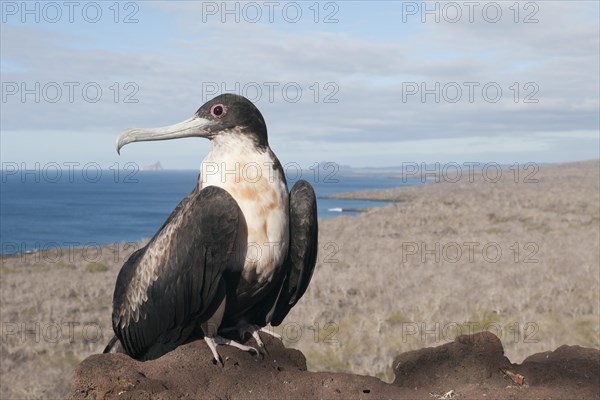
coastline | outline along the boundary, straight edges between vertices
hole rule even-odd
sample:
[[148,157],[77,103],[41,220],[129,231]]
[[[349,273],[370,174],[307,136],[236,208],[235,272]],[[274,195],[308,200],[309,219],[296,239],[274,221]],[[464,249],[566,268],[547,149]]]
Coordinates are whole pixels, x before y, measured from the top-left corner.
[[[318,264],[307,293],[277,330],[284,335],[286,346],[300,349],[307,357],[309,371],[343,371],[376,376],[390,382],[393,350],[407,351],[452,341],[457,330],[489,328],[504,342],[506,354],[514,362],[520,362],[525,355],[551,350],[565,344],[599,348],[599,269],[600,205],[599,162],[595,161],[543,166],[536,175],[537,183],[515,182],[512,176],[494,183],[485,180],[449,182],[354,193],[358,196],[398,201],[351,216],[320,219],[320,239]],[[115,279],[124,259],[143,243],[122,243],[100,247],[74,248],[59,255],[34,253],[2,257],[0,271],[3,329],[1,374],[4,382],[0,397],[64,397],[68,391],[75,366],[88,355],[100,352],[112,335],[110,316]]]

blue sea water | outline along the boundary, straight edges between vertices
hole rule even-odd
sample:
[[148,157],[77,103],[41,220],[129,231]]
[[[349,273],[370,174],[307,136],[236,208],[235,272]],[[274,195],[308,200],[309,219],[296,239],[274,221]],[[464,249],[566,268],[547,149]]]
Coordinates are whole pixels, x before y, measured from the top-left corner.
[[[193,189],[198,175],[198,171],[137,171],[133,177],[125,171],[105,170],[86,174],[81,171],[72,171],[59,177],[37,173],[17,174],[2,172],[0,196],[0,253],[7,254],[57,247],[75,247],[89,245],[99,245],[117,242],[133,242],[152,237],[178,203]],[[321,219],[339,216],[340,212],[328,211],[335,208],[350,209],[381,206],[388,203],[370,201],[329,199],[325,196],[337,193],[362,190],[415,185],[421,182],[417,180],[407,182],[381,175],[359,176],[339,173],[335,178],[306,174],[303,178],[309,180],[314,187],[318,198],[318,214]],[[289,188],[295,182],[289,181]]]

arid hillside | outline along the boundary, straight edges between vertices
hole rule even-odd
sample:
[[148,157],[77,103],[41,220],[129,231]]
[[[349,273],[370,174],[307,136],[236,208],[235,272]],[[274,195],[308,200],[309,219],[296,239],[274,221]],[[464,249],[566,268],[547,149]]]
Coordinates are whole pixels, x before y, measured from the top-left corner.
[[[499,337],[509,360],[520,364],[528,354],[554,350],[563,344],[600,348],[600,208],[599,161],[595,161],[541,167],[537,170],[504,170],[500,180],[475,172],[472,183],[469,175],[427,185],[347,195],[352,197],[396,199],[397,203],[352,217],[343,216],[320,221],[319,262],[308,291],[277,331],[283,335],[285,345],[303,351],[310,371],[349,372],[375,376],[393,382],[392,361],[398,353],[453,341],[458,335],[486,329]],[[117,273],[124,259],[141,244],[54,250],[3,258],[0,273],[2,329],[0,398],[62,398],[68,393],[75,368],[88,355],[99,353],[112,335],[110,320],[112,294]]]
[[[521,362],[528,354],[555,349],[562,344],[600,347],[600,165],[595,161],[521,169],[517,177],[514,170],[504,170],[499,181],[494,169],[485,174],[475,172],[469,177],[466,168],[458,181],[455,174],[438,177],[440,182],[422,186],[347,194],[339,197],[370,198],[396,200],[395,204],[354,217],[341,217],[321,222],[320,263],[305,298],[288,316],[288,321],[303,323],[302,339],[296,345],[307,357],[309,369],[350,371],[378,376],[389,382],[393,379],[389,356],[391,349],[412,350],[453,340],[456,335],[486,329],[492,331],[502,340],[507,356],[513,362]],[[313,330],[319,325],[318,341]]]

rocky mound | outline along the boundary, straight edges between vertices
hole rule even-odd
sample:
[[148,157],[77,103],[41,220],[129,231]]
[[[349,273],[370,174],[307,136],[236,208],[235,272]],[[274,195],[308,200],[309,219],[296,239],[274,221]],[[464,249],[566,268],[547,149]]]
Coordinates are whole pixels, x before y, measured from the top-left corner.
[[202,340],[186,344],[157,360],[140,362],[121,354],[104,354],[91,356],[78,365],[69,399],[175,399],[186,398],[209,399],[269,399],[273,398],[308,399],[379,399],[383,398],[406,399],[448,399],[471,398],[518,399],[549,398],[600,398],[600,350],[571,346],[562,346],[553,352],[539,353],[529,357],[521,365],[514,365],[505,357],[501,341],[488,331],[473,335],[457,337],[455,341],[441,346],[404,353],[397,357],[393,365],[396,377],[394,384],[387,384],[373,377],[339,373],[307,372],[304,355],[297,350],[287,349],[278,340],[262,335],[268,351],[260,358],[233,348],[220,346],[219,350],[224,360],[224,367],[213,364],[209,349]]

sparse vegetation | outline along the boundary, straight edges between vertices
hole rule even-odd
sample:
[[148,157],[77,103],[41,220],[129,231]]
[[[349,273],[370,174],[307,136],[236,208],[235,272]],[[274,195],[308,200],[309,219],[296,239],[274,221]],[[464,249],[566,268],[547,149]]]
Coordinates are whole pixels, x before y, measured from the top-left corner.
[[385,320],[388,323],[394,325],[401,324],[405,322],[409,322],[409,321],[403,313],[398,311],[391,311],[387,316]]
[[[389,381],[393,376],[390,372],[391,361],[396,353],[440,344],[454,339],[457,333],[467,333],[477,327],[487,326],[502,339],[507,356],[514,362],[521,362],[528,354],[552,350],[563,344],[600,347],[599,307],[600,299],[600,227],[596,222],[600,213],[599,161],[540,167],[538,183],[514,182],[511,178],[493,185],[481,180],[362,192],[347,197],[403,198],[409,200],[353,217],[344,217],[322,221],[320,243],[334,243],[339,250],[335,255],[336,263],[320,262],[306,295],[288,316],[288,320],[316,321],[331,320],[339,324],[339,359],[350,366],[352,372],[377,376]],[[328,353],[330,345],[302,339],[293,345],[307,354]],[[468,242],[478,243],[470,259]],[[462,256],[456,255],[452,243],[460,245]],[[498,260],[493,260],[496,247],[503,251]],[[348,289],[357,290],[358,296],[347,296]],[[491,244],[488,255],[481,251],[486,244]],[[349,316],[360,322],[347,323]],[[314,362],[312,368],[324,371]]]
[[597,345],[598,339],[598,319],[588,318],[583,319],[578,319],[575,323],[575,331],[585,342],[589,343],[588,346],[592,346]]
[[[386,198],[402,198],[408,200],[352,217],[343,216],[320,221],[320,260],[307,292],[276,332],[296,336],[301,328],[301,337],[284,343],[305,352],[310,370],[337,370],[377,376],[389,382],[392,378],[391,362],[398,353],[448,342],[468,323],[499,325],[506,354],[513,362],[521,362],[526,355],[555,349],[563,344],[599,347],[600,289],[599,162],[592,162],[543,167],[538,171],[539,184],[514,183],[511,179],[492,185],[483,182],[430,185],[386,190]],[[51,262],[35,253],[3,258],[0,267],[0,300],[3,326],[0,398],[62,398],[67,393],[75,364],[89,355],[100,352],[112,335],[111,305],[115,279],[124,260],[135,250],[124,244],[104,247],[100,259],[86,260],[80,251]],[[503,255],[495,262],[485,260],[481,250],[486,243],[497,243]],[[457,261],[448,243],[459,243],[463,252]],[[470,261],[466,242],[479,242]],[[439,243],[439,258],[420,250],[436,250],[435,243]]]
[[106,264],[99,262],[92,262],[87,264],[85,268],[86,272],[96,273],[105,272],[109,270],[109,268]]
[[59,269],[74,269],[76,268],[74,264],[65,262],[63,261],[58,261],[54,266],[54,268]]

